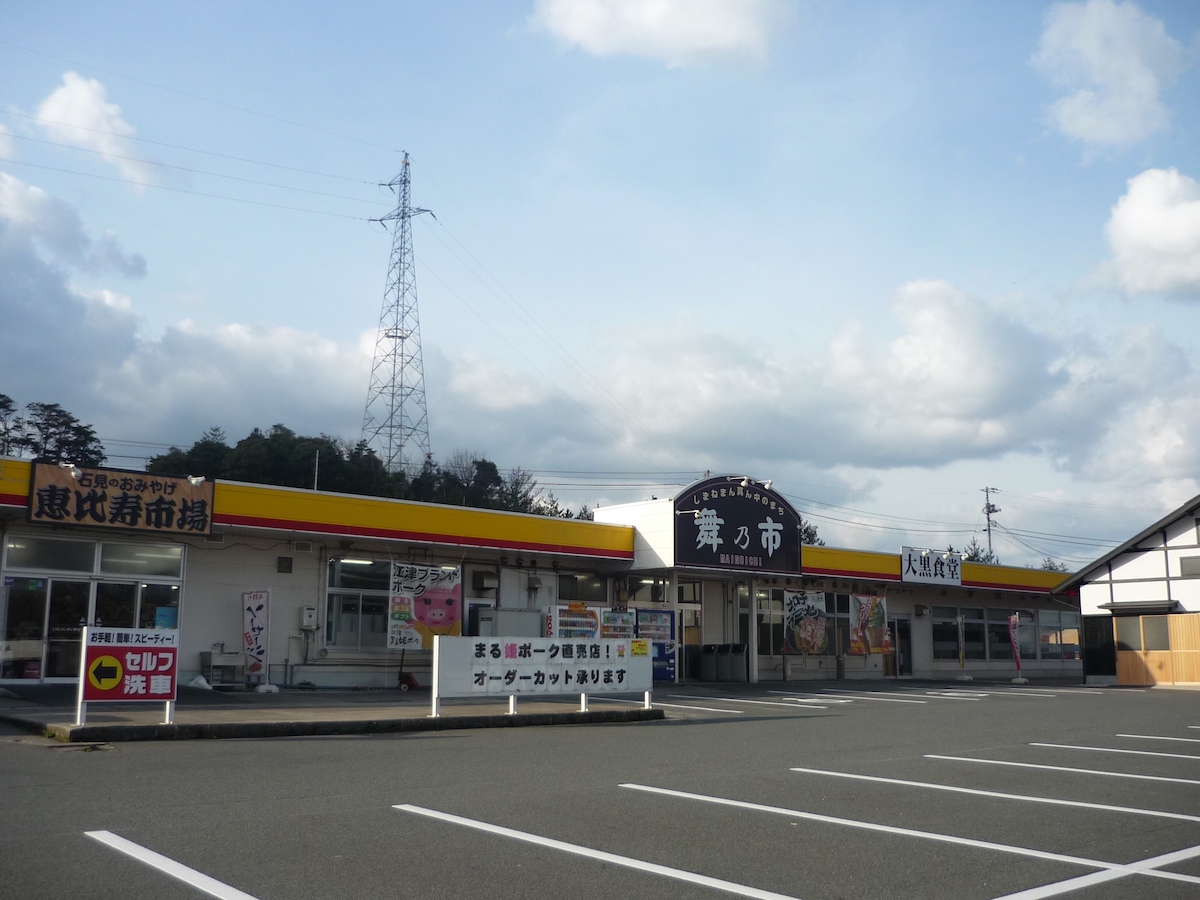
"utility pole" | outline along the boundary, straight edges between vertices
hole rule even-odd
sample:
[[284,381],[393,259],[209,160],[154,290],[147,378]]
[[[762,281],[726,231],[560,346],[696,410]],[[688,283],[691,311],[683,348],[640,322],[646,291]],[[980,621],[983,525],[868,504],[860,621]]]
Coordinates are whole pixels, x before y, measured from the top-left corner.
[[400,175],[386,185],[397,193],[398,203],[395,210],[377,221],[381,223],[395,222],[393,244],[364,418],[363,437],[378,453],[387,471],[392,473],[419,468],[430,450],[410,219],[430,210],[411,207],[409,154],[405,151]]
[[993,487],[986,487],[981,490],[985,493],[985,504],[983,511],[986,517],[987,525],[987,534],[989,562],[994,560],[992,541],[992,515],[1001,511],[999,507],[993,504],[990,499],[990,494],[993,492],[999,493],[999,490]]

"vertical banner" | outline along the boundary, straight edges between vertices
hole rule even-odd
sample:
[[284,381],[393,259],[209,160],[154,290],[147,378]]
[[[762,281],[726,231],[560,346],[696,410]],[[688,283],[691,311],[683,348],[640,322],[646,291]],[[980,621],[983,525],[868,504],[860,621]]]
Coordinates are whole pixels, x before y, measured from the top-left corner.
[[891,648],[890,636],[887,626],[886,598],[882,596],[850,594],[850,653],[856,655],[880,654],[890,652]]
[[387,645],[389,649],[432,649],[434,635],[459,636],[462,632],[462,573],[459,567],[430,566],[393,562],[390,593]]
[[964,616],[960,614],[957,618],[958,649],[960,669],[965,669],[965,631]]
[[806,592],[784,590],[784,624],[785,652],[791,654],[824,654],[827,648],[827,626],[825,598],[824,592]]
[[1008,622],[1009,626],[1009,634],[1013,657],[1019,677],[1021,670],[1021,661],[1019,645],[1018,629],[1020,618],[1018,614],[1014,614],[1009,616]]
[[244,644],[244,651],[246,655],[245,674],[256,681],[268,682],[270,595],[268,590],[242,593]]

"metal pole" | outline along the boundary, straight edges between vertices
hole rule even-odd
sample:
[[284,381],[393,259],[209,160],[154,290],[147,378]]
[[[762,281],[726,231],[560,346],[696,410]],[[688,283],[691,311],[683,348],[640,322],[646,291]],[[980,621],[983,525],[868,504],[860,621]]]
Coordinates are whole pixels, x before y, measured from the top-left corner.
[[76,719],[75,726],[83,725],[86,721],[86,703],[83,698],[85,680],[88,676],[86,670],[88,639],[89,628],[85,625],[82,629],[79,671],[79,681],[77,691]]
[[175,701],[165,701],[165,718],[162,724],[169,725],[173,724]]
[[517,710],[517,700],[515,694],[509,694],[509,704],[508,715],[515,715]]
[[644,709],[652,709],[651,698],[651,691],[647,690],[644,694]]
[[580,697],[580,712],[588,712],[588,697],[587,693],[581,692]]

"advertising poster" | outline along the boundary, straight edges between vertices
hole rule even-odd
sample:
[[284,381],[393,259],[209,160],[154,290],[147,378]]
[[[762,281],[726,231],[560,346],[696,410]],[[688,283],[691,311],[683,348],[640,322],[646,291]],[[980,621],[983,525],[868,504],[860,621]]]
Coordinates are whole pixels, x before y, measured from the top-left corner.
[[245,675],[256,681],[267,682],[268,676],[270,591],[243,592],[242,599],[244,635],[244,651],[246,655]]
[[1018,631],[1020,623],[1020,617],[1016,613],[1008,617],[1010,642],[1014,661],[1018,675],[1021,673],[1021,660],[1019,644]]
[[887,625],[886,598],[882,596],[850,594],[850,653],[856,655],[880,654],[890,652],[890,637]]
[[455,567],[429,566],[395,562],[392,567],[391,592],[389,608],[387,645],[389,649],[432,649],[434,635],[457,636],[462,633],[462,583],[461,568]]
[[784,590],[784,622],[785,652],[791,654],[824,654],[827,648],[825,592],[809,592]]

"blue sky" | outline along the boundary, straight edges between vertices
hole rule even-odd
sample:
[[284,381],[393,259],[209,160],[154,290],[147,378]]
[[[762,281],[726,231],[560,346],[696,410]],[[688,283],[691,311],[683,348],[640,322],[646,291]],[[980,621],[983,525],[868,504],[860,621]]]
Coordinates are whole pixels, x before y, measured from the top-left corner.
[[432,445],[439,456],[464,447],[539,472],[649,472],[639,478],[540,476],[571,504],[636,500],[704,468],[773,478],[836,544],[881,548],[962,545],[980,525],[983,485],[1001,488],[1004,561],[1084,560],[1199,491],[1200,107],[1200,8],[1191,3],[835,3],[770,0],[525,0],[521,2],[308,5],[6,4],[0,22],[0,390],[20,402],[59,401],[96,426],[119,465],[155,448],[121,441],[187,443],[212,424],[238,438],[257,425],[358,437],[391,237],[366,219],[389,211],[386,183],[411,151],[415,202],[437,212],[414,227]]

